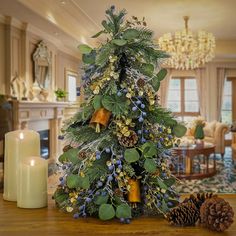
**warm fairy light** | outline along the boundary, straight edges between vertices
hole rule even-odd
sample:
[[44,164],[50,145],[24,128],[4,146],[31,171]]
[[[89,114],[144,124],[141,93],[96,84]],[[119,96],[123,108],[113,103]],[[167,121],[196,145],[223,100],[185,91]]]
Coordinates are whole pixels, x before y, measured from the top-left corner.
[[35,160],[31,160],[30,163],[31,166],[34,166],[35,164]]
[[20,140],[21,139],[24,139],[24,134],[21,132],[19,135]]

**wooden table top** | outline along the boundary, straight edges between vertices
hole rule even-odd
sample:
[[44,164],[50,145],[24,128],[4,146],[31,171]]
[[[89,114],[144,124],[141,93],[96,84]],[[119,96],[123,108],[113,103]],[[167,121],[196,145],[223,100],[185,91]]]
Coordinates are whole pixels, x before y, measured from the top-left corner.
[[[226,231],[223,233],[218,233],[199,227],[174,227],[169,225],[163,218],[157,217],[142,217],[132,220],[131,224],[128,225],[119,223],[118,219],[105,222],[92,218],[74,220],[70,214],[61,213],[55,206],[50,197],[48,208],[36,209],[21,209],[16,207],[16,203],[4,201],[1,193],[0,198],[0,236],[10,236],[14,235],[21,236],[39,236],[37,235],[44,236],[48,235],[52,236],[57,235],[77,235],[81,236],[88,235],[112,235],[110,236],[119,235],[123,236],[126,235],[147,235],[170,236],[214,236],[219,235],[236,236],[236,222]],[[229,201],[236,213],[236,194],[229,195],[222,195],[222,197]]]

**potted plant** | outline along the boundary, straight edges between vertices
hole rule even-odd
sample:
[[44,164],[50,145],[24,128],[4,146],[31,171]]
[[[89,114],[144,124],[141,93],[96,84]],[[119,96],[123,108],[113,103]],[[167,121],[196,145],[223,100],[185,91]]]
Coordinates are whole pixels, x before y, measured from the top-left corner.
[[62,99],[66,97],[67,93],[67,92],[59,88],[58,89],[54,91],[54,92],[56,96],[57,101],[61,101]]

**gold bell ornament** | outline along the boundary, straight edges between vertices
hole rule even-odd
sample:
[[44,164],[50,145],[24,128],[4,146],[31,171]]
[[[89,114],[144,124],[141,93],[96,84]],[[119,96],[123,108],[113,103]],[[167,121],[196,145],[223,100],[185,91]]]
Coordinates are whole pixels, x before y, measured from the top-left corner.
[[101,130],[101,128],[105,128],[108,124],[111,114],[112,113],[104,108],[98,108],[100,109],[96,110],[92,116],[92,117],[90,121],[90,126],[94,127],[97,133],[99,133]]
[[128,183],[130,186],[130,188],[128,194],[128,201],[133,204],[134,209],[136,207],[136,203],[137,203],[141,202],[141,198],[140,185],[140,181],[136,179],[130,179],[129,178]]

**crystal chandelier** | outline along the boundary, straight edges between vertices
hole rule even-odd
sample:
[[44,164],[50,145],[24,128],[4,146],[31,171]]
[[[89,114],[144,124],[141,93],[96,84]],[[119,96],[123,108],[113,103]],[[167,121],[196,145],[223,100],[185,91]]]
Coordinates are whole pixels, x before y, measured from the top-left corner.
[[170,33],[165,34],[159,38],[159,45],[160,49],[169,53],[170,54],[170,58],[164,62],[164,64],[173,68],[180,69],[187,69],[185,70],[197,68],[212,60],[214,57],[215,42],[215,38],[212,33],[210,33],[203,31],[198,31],[197,37],[194,37],[193,33],[188,29],[188,23],[189,17],[184,15],[185,26],[184,30],[175,32],[175,36]]

